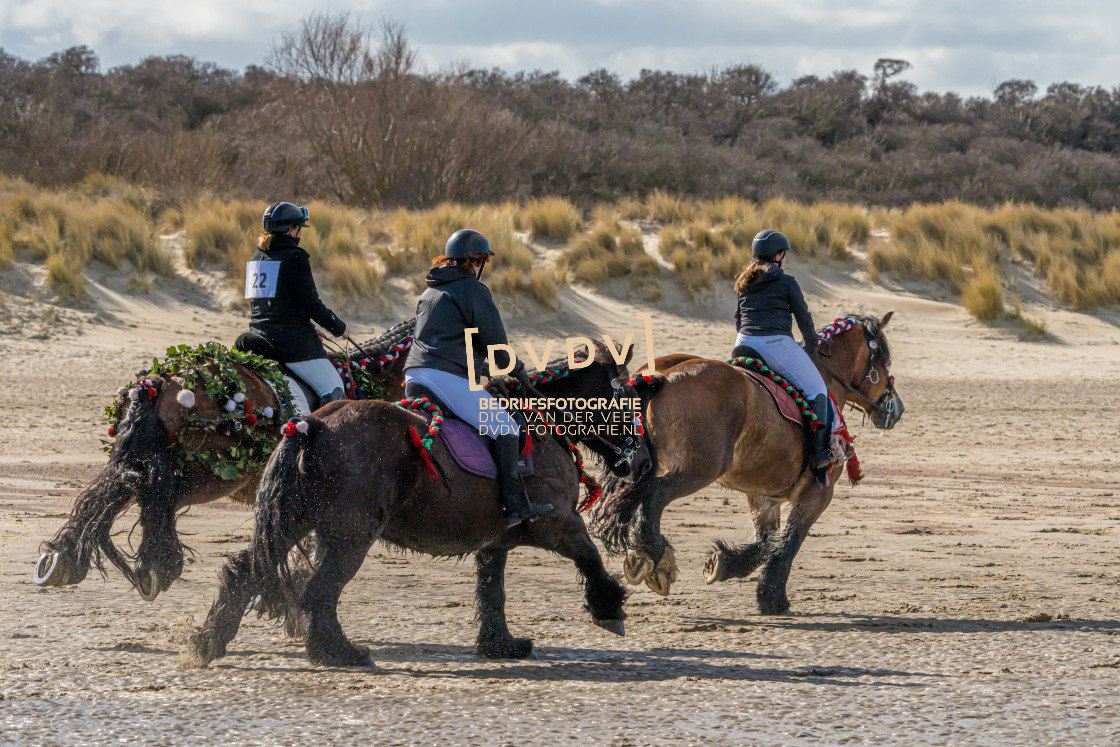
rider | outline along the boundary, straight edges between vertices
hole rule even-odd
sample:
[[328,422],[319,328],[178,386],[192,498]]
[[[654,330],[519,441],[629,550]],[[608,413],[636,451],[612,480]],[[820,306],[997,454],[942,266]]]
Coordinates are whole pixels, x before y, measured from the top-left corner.
[[[472,392],[468,378],[467,356],[472,355],[481,370],[488,345],[504,345],[508,343],[502,319],[489,290],[480,281],[486,262],[494,253],[484,235],[470,228],[454,232],[446,242],[444,254],[434,260],[426,278],[427,288],[418,300],[414,339],[405,366],[406,397],[423,396],[422,387],[427,388],[459,418],[482,432],[481,412],[488,412],[485,434],[494,440],[494,456],[498,474],[500,499],[511,528],[555,509],[551,504],[531,504],[518,473],[520,427],[505,410],[484,408],[482,402],[493,397],[484,389]],[[513,373],[526,392],[530,381],[523,364],[518,360]],[[478,328],[472,338],[473,350],[466,350],[466,328]],[[508,354],[500,349],[496,355],[498,364],[508,364]]]
[[[812,359],[816,357],[817,337],[813,321],[802,292],[795,279],[783,271],[782,266],[790,246],[787,238],[777,230],[763,230],[756,235],[752,243],[753,262],[740,273],[735,282],[738,299],[735,318],[737,327],[736,350],[732,357],[740,356],[739,346],[749,346],[762,356],[767,364],[804,392],[821,426],[813,432],[813,466],[824,467],[831,463],[828,389]],[[804,344],[804,350],[796,344],[792,336],[791,316],[796,319]]]
[[247,265],[246,296],[251,302],[250,329],[265,338],[276,351],[281,362],[315,391],[319,398],[319,405],[345,398],[343,382],[327,356],[320,339],[325,334],[313,326],[312,320],[337,337],[349,338],[346,324],[322,302],[317,292],[307,252],[298,246],[302,228],[307,226],[308,209],[288,202],[279,202],[268,206],[262,217],[263,232],[257,241],[258,248]]

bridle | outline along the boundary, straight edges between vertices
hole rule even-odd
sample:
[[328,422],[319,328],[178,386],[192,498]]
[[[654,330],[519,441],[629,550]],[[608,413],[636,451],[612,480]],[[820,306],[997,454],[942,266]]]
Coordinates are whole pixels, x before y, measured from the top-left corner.
[[[894,379],[889,370],[891,362],[890,356],[884,354],[882,345],[878,341],[878,333],[873,335],[861,324],[870,353],[867,370],[855,385],[851,384],[824,362],[819,360],[820,367],[842,386],[850,396],[848,404],[869,416],[876,414],[880,415],[889,423],[893,417],[897,396]],[[877,384],[880,380],[876,366],[881,360],[888,383],[878,400],[873,401],[861,392],[859,387],[865,380]],[[831,346],[831,340],[821,342]],[[831,353],[825,357],[831,357]]]
[[[618,457],[612,466],[617,467],[623,464],[632,465],[635,454],[643,447],[644,432],[639,411],[635,412],[633,420],[637,434],[637,438],[629,434],[622,446],[615,445],[597,433],[593,432],[587,434],[587,438],[596,440]],[[611,379],[612,395],[611,401],[615,402],[625,394],[630,376],[624,363],[616,369],[616,377]],[[545,398],[534,386],[529,386],[527,391],[535,397]],[[631,389],[632,394],[637,398],[637,392]]]

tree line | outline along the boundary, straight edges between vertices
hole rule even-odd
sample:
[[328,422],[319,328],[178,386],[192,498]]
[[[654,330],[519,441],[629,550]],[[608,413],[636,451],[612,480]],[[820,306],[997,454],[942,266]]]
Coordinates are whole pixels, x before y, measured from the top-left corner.
[[559,195],[580,201],[608,201],[658,190],[701,198],[735,194],[755,201],[779,196],[801,201],[831,200],[891,206],[953,199],[987,206],[1008,201],[1108,209],[1120,206],[1120,90],[1058,82],[1041,93],[1031,80],[1010,80],[997,85],[990,97],[963,98],[954,93],[922,92],[902,79],[910,63],[881,58],[869,75],[852,70],[799,78],[782,87],[763,67],[743,63],[694,74],[644,70],[631,81],[599,69],[570,82],[556,73],[461,69],[421,72],[401,26],[368,28],[347,15],[314,14],[276,41],[267,60],[239,72],[184,56],[153,57],[102,72],[95,51],[81,45],[32,62],[0,51],[0,172],[57,187],[99,172],[182,196],[204,191],[263,200],[326,198],[354,205],[423,207],[445,201],[476,203]]

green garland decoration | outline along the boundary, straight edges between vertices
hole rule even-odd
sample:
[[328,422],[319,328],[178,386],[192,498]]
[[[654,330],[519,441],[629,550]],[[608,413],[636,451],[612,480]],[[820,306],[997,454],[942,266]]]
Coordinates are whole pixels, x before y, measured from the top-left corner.
[[751,368],[765,375],[784,389],[794,400],[801,410],[803,416],[810,421],[810,428],[815,429],[821,425],[816,414],[812,412],[808,402],[804,398],[799,390],[783,377],[760,360],[752,357],[738,357],[725,361],[731,365],[746,368]]
[[[292,396],[280,368],[275,363],[257,355],[229,348],[212,341],[193,348],[186,345],[168,348],[163,362],[154,358],[150,370],[139,372],[129,387],[120,389],[116,400],[106,408],[105,415],[110,425],[108,434],[112,439],[130,403],[130,391],[139,389],[142,395],[153,396],[154,389],[148,381],[153,377],[178,377],[184,381],[184,390],[205,393],[225,408],[217,418],[203,418],[189,411],[178,432],[168,434],[171,449],[176,458],[178,475],[191,464],[206,466],[222,480],[235,480],[246,472],[260,471],[279,442],[278,429],[293,413]],[[279,393],[280,406],[271,419],[265,420],[262,410],[256,410],[252,402],[245,399],[245,384],[236,365],[245,367],[267,382]],[[187,450],[180,445],[180,435],[192,433],[244,434],[238,444],[225,449]],[[112,441],[103,441],[105,451],[112,451]],[[216,365],[217,373],[209,369]]]

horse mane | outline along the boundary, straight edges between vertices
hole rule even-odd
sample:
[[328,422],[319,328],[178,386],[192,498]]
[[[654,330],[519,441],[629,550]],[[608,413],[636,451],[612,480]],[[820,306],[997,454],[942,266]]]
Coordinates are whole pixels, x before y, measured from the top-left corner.
[[891,359],[890,350],[886,339],[882,332],[879,318],[873,315],[865,315],[853,313],[842,315],[842,319],[849,319],[863,327],[865,332],[869,338],[876,341],[880,347],[880,354],[887,360]]
[[[386,354],[392,347],[405,338],[413,335],[416,321],[414,316],[413,318],[399,323],[389,329],[373,340],[361,343],[362,349],[374,357]],[[350,356],[352,361],[364,358],[365,354],[360,351],[353,351]]]

